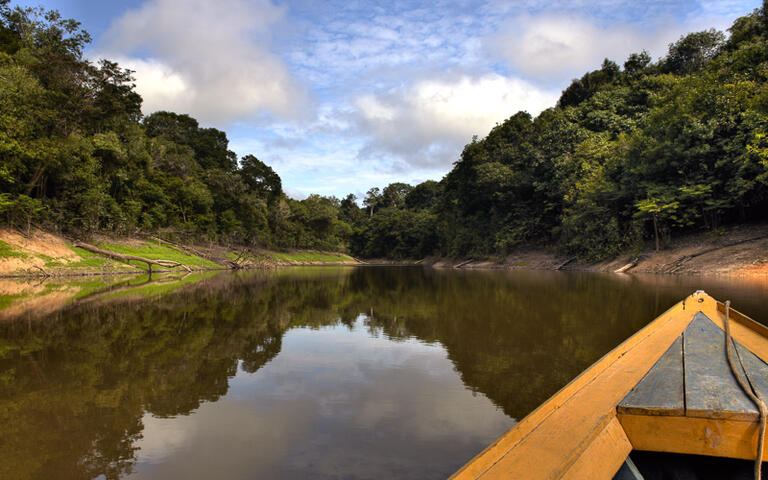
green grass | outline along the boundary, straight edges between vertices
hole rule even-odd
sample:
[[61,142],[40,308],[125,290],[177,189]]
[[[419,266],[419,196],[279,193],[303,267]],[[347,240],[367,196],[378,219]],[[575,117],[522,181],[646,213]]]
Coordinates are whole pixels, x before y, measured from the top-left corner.
[[25,253],[20,251],[15,247],[5,242],[0,241],[0,258],[8,258],[12,257],[21,258],[26,258],[28,255]]
[[44,266],[49,268],[58,267],[62,267],[68,265],[68,263],[60,261],[56,258],[43,254],[37,254],[36,257],[41,259],[45,262]]
[[295,252],[270,252],[266,254],[269,257],[279,260],[301,262],[320,262],[333,263],[355,261],[347,255],[339,253],[332,253],[308,251],[297,251]]
[[53,266],[63,266],[75,268],[81,267],[84,268],[101,268],[112,261],[104,258],[94,253],[75,247],[73,249],[81,258],[81,260],[64,264],[57,262],[53,263],[59,263],[59,265],[50,265]]
[[[152,260],[170,260],[182,263],[188,266],[206,268],[221,268],[221,266],[211,261],[198,256],[185,254],[171,247],[163,245],[153,245],[130,246],[101,243],[97,247],[120,254],[137,256],[146,258]],[[76,247],[74,248],[83,259],[82,261],[68,264],[70,266],[78,266],[101,267],[107,260],[98,255]],[[130,264],[135,267],[139,266],[144,267],[140,263],[134,262]]]

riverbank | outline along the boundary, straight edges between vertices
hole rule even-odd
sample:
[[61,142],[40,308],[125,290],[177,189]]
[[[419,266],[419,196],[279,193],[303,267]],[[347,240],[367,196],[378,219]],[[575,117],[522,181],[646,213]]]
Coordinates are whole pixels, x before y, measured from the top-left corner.
[[[166,260],[184,265],[182,269],[196,271],[257,268],[271,268],[276,266],[355,264],[360,262],[345,254],[334,252],[306,251],[294,251],[282,252],[252,249],[245,251],[219,245],[178,245],[156,238],[135,238],[95,236],[89,243],[118,257],[137,257],[153,261]],[[126,261],[119,258],[112,258],[75,246],[65,238],[39,230],[24,233],[14,230],[0,229],[0,277],[54,276],[135,274],[147,271],[148,264],[136,260]],[[169,271],[169,269],[155,266],[152,271],[158,272]]]
[[[344,253],[311,251],[280,252],[264,250],[252,250],[245,252],[219,245],[174,245],[159,239],[120,238],[97,236],[90,241],[101,248],[118,254],[136,256],[154,260],[169,260],[183,264],[191,270],[198,271],[231,269],[234,261],[240,268],[269,268],[298,265],[417,265],[423,265],[435,268],[561,270],[629,273],[708,274],[734,276],[768,277],[768,224],[753,224],[675,238],[657,253],[651,248],[638,252],[630,252],[612,259],[594,263],[581,262],[545,249],[520,249],[502,259],[443,258],[432,257],[416,261],[368,260],[362,262]],[[0,229],[0,277],[136,274],[147,271],[147,264],[133,261],[129,263],[99,255],[74,246],[63,237],[38,230],[25,234],[16,230]],[[169,270],[155,267],[153,271],[160,272]]]
[[525,269],[586,271],[628,273],[703,274],[738,276],[768,276],[768,224],[744,225],[721,230],[716,233],[689,234],[675,239],[658,252],[650,248],[637,252],[630,252],[612,259],[594,263],[586,263],[542,249],[526,249],[515,252],[502,259],[492,260],[429,258],[422,263],[437,268],[486,269]]

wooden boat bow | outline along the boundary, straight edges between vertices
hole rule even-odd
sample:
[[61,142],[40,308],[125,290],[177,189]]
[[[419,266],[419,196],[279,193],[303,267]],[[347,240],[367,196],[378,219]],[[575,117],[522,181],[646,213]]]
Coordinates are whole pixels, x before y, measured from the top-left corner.
[[[672,307],[595,363],[452,475],[451,480],[538,479],[612,479],[633,449],[748,459],[755,459],[759,426],[757,410],[737,384],[727,364],[724,335],[725,306],[704,292],[697,291]],[[731,308],[730,329],[742,370],[754,392],[765,401],[768,394],[768,329]]]

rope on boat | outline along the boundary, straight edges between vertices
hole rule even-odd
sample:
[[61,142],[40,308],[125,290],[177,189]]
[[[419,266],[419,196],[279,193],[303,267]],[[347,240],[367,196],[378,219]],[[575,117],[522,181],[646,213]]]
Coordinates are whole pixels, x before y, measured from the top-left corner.
[[768,409],[763,401],[754,393],[750,387],[738,372],[732,353],[733,343],[731,339],[729,318],[730,300],[725,302],[725,316],[726,352],[728,362],[731,369],[741,388],[758,408],[760,415],[760,424],[758,440],[758,447],[754,467],[754,476],[755,480],[761,480],[761,471],[764,443],[764,439],[766,428],[766,419],[768,415]]

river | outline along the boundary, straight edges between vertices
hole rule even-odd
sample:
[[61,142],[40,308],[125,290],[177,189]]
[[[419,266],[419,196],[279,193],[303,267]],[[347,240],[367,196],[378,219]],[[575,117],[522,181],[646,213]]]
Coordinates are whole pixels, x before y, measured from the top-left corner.
[[[688,293],[700,288],[760,321],[768,321],[768,283],[713,277],[649,276],[564,272],[435,270],[416,267],[301,267],[268,272],[224,273],[135,286],[120,285],[69,297],[56,309],[20,309],[24,314],[0,323],[0,479],[88,479],[92,478],[167,479],[222,478],[231,479],[444,479],[584,369]],[[46,292],[64,292],[71,286],[34,285]]]

